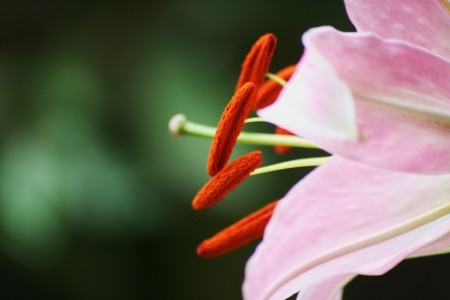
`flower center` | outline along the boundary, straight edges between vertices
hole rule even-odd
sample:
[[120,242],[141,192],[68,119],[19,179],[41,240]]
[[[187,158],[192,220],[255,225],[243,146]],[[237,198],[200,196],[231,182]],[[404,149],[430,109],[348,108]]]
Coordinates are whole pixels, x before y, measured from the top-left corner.
[[[191,204],[196,211],[216,204],[251,175],[256,175],[281,170],[300,167],[312,167],[320,165],[330,157],[302,158],[259,168],[262,163],[262,151],[254,151],[240,157],[228,163],[236,143],[243,143],[264,146],[274,146],[277,153],[285,153],[293,147],[308,148],[319,148],[310,141],[293,135],[289,132],[281,128],[276,128],[275,134],[242,132],[245,123],[259,122],[264,121],[258,118],[248,118],[252,111],[271,105],[276,99],[282,88],[295,70],[295,65],[288,66],[276,74],[267,73],[276,44],[276,37],[272,34],[265,34],[254,44],[242,65],[242,70],[237,84],[235,93],[226,107],[216,128],[188,121],[184,115],[179,114],[172,117],[169,123],[169,130],[174,137],[189,135],[213,139],[208,157],[207,170],[212,177],[199,191]],[[209,257],[216,257],[242,246],[262,236],[265,228],[275,208],[277,200],[244,218],[201,243],[197,250],[198,256]],[[269,79],[264,81],[265,76]]]

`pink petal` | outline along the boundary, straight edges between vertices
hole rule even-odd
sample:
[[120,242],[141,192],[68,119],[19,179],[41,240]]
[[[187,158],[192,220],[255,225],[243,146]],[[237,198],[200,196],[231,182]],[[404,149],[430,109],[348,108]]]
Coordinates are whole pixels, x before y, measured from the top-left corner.
[[423,256],[427,256],[439,254],[450,253],[450,233],[443,237],[430,244],[429,244],[415,252],[412,256],[413,257]]
[[450,2],[447,0],[413,0],[403,1],[381,0],[376,1],[346,0],[346,9],[349,16],[358,31],[372,32],[376,33],[384,38],[389,38],[400,39],[429,49],[445,57],[450,58]]
[[[342,290],[343,286],[347,284],[350,280],[354,278],[354,274],[346,275],[340,275],[334,278],[328,279],[307,287],[300,292],[296,300],[321,299],[329,299],[331,294],[334,296],[334,300],[339,300],[342,296]],[[435,241],[416,251],[410,256],[408,258],[423,256],[427,256],[448,253],[450,252],[450,233]]]
[[[357,133],[354,102],[351,91],[345,82],[341,80],[332,65],[317,51],[307,51],[301,61],[294,75],[297,78],[301,78],[301,80],[293,79],[288,86],[288,92],[284,89],[282,98],[284,102],[282,106],[275,104],[276,112],[272,112],[274,109],[274,105],[259,111],[259,116],[266,117],[267,113],[278,115],[278,119],[282,118],[285,124],[293,124],[312,134],[328,138],[343,139],[356,139]],[[285,96],[286,92],[290,95],[302,95],[301,101],[298,97]],[[300,118],[298,112],[305,112]]]
[[[343,286],[347,284],[355,276],[352,274],[348,275],[340,275],[334,278],[328,279],[308,287],[302,290],[298,295],[297,300],[320,299],[329,299],[331,294],[335,297],[334,300],[338,300],[341,299]],[[414,252],[410,257],[427,256],[446,253],[450,252],[450,233],[437,240]]]
[[331,278],[316,284],[309,286],[301,291],[297,297],[297,300],[320,299],[327,299],[338,300],[342,299],[342,288],[348,281],[355,276],[349,275],[341,275],[334,278]]
[[[428,173],[444,173],[450,171],[450,125],[450,62],[427,51],[399,41],[387,41],[371,34],[351,33],[341,33],[329,27],[320,27],[307,32],[303,38],[307,50],[296,71],[276,102],[272,105],[258,112],[260,116],[279,126],[313,141],[327,151],[385,168],[407,172]],[[348,101],[348,86],[351,90],[355,101]],[[355,141],[353,128],[358,128],[359,138]],[[350,114],[356,109],[356,125],[355,117]],[[336,76],[330,75],[334,68]],[[334,126],[334,131],[329,129]]]
[[385,273],[405,258],[449,233],[450,229],[449,189],[450,175],[442,175],[432,176],[400,173],[387,171],[337,157],[333,157],[329,162],[318,168],[294,187],[278,205],[267,228],[263,240],[246,266],[246,277],[243,288],[245,299],[282,299],[302,289],[314,288],[318,284],[344,278],[353,274],[378,275]]

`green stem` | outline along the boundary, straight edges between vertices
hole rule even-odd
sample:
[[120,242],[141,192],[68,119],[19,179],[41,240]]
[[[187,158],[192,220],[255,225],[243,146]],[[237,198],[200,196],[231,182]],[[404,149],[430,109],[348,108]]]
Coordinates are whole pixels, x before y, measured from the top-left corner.
[[318,166],[326,162],[330,157],[329,156],[327,157],[321,157],[307,158],[288,161],[267,166],[259,168],[252,172],[250,175],[257,175],[270,172],[288,169],[294,168],[305,167],[309,167]]
[[282,86],[285,86],[287,83],[284,79],[280,77],[275,74],[268,72],[267,74],[266,72],[266,77],[278,83]]
[[252,123],[260,123],[267,122],[263,119],[258,117],[254,117],[252,118],[248,118],[245,120],[245,124]]
[[[289,135],[269,134],[257,133],[241,132],[237,140],[238,143],[259,145],[270,146],[274,146],[278,145],[283,146],[287,146],[303,148],[312,148],[317,149],[318,147],[308,140],[294,136]],[[188,120],[181,114],[173,116],[169,123],[169,129],[172,135],[175,137],[182,135],[188,135],[205,138],[213,138],[216,132],[216,128],[192,122]]]

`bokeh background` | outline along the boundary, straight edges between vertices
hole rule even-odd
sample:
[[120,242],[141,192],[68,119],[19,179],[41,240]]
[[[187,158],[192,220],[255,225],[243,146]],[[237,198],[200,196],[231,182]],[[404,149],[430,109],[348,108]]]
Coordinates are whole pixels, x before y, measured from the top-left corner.
[[[197,244],[217,231],[268,202],[281,197],[307,170],[293,170],[251,178],[217,206],[207,211],[193,212],[190,207],[191,198],[208,178],[205,166],[210,141],[189,137],[174,140],[167,131],[167,122],[173,114],[183,112],[190,119],[210,125],[215,125],[233,91],[242,60],[253,42],[264,33],[273,31],[280,39],[271,69],[275,71],[298,60],[302,50],[299,37],[308,28],[328,24],[347,31],[353,30],[341,1],[261,1],[174,0],[166,1],[2,1],[0,8],[0,299],[200,299],[239,299],[244,266],[256,243],[221,258],[210,260],[199,259],[194,252]],[[450,262],[448,256],[407,261],[386,276],[355,279],[346,290],[346,299],[447,299],[450,292]],[[263,148],[266,163],[313,154],[296,150],[284,157],[277,157],[271,148]],[[248,125],[250,130],[273,131],[268,125]],[[234,157],[256,147],[238,146]]]

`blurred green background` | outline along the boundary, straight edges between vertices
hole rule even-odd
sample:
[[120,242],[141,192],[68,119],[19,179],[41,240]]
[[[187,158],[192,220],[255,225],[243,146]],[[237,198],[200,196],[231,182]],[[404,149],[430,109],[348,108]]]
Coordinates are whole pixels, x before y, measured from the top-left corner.
[[[215,0],[129,1],[0,1],[0,299],[239,299],[245,261],[254,249],[254,244],[221,258],[205,261],[194,254],[197,244],[217,231],[268,202],[280,197],[308,170],[294,170],[251,178],[217,206],[207,211],[193,212],[190,207],[191,199],[208,178],[205,167],[210,141],[187,137],[175,140],[167,132],[167,122],[173,114],[183,112],[190,119],[212,125],[216,124],[224,107],[232,94],[242,61],[253,42],[263,33],[272,32],[280,38],[271,69],[276,71],[284,66],[297,62],[301,53],[300,35],[309,28],[327,23],[347,32],[352,30],[341,1],[219,1]],[[358,278],[348,288],[345,299],[436,299],[449,293],[449,259],[444,257],[422,259],[404,263],[396,270],[381,278]],[[297,150],[282,158],[276,156],[271,148],[264,148],[265,163],[311,154]],[[240,145],[234,152],[234,157],[255,148]],[[269,126],[248,125],[250,130],[272,131]]]

